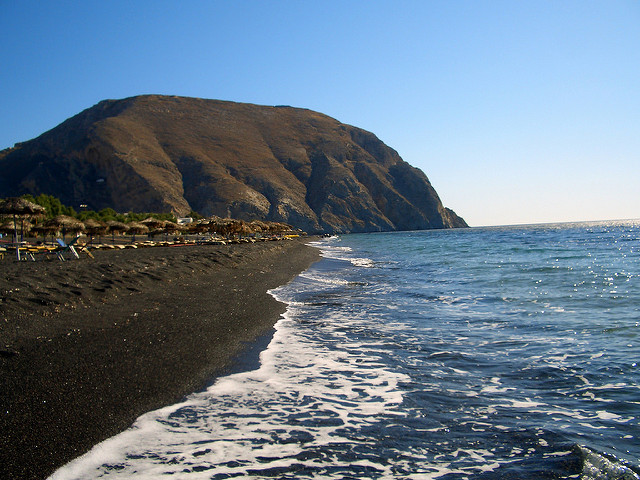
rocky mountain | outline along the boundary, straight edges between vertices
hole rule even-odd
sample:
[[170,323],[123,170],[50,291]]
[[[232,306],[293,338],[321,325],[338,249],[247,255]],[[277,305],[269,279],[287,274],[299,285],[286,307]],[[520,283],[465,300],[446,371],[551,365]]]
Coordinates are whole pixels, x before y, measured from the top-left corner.
[[118,211],[171,211],[182,216],[193,210],[205,215],[286,222],[309,232],[360,232],[465,227],[466,223],[451,210],[444,207],[425,174],[407,163],[373,134],[313,111],[285,106],[273,107],[193,98],[148,95],[116,100],[104,100],[38,137],[0,152],[0,197],[46,193],[60,198],[63,203],[77,207],[83,203],[95,211],[109,206]]

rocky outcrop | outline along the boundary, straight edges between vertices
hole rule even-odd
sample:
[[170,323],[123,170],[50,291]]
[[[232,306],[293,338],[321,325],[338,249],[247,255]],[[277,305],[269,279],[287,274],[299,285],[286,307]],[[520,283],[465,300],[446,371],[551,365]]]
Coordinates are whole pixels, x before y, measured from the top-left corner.
[[113,208],[118,211],[171,211],[182,215],[194,210],[204,215],[282,221],[311,232],[362,232],[462,227],[467,224],[452,211],[444,207],[425,174],[402,160],[399,155],[371,133],[313,111],[289,107],[271,107],[203,99],[149,95],[101,102],[73,117],[37,138],[0,153],[0,196],[47,193],[59,197],[63,203],[76,206],[85,204],[92,209]]

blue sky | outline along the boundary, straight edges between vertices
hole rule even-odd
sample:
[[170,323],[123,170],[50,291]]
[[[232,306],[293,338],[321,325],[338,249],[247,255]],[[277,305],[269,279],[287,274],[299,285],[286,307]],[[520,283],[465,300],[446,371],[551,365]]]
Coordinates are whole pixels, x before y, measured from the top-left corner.
[[348,1],[65,1],[53,2],[0,0],[0,149],[34,137],[103,99],[152,93],[202,97],[270,105],[285,104],[319,111],[344,122],[370,130],[411,164],[424,170],[443,200],[473,226],[640,217],[640,1],[453,1]]

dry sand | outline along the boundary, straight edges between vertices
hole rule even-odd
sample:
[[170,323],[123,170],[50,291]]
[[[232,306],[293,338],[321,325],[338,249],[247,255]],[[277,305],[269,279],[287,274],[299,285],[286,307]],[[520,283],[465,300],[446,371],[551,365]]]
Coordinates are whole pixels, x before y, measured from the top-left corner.
[[179,401],[186,395],[209,385],[216,377],[229,371],[254,340],[270,333],[285,307],[265,292],[289,281],[318,258],[318,251],[298,240],[222,246],[184,246],[94,252],[95,260],[83,255],[80,260],[61,262],[55,259],[19,263],[10,255],[0,262],[0,479],[44,479],[58,467],[89,450],[95,444],[127,428],[140,414]]

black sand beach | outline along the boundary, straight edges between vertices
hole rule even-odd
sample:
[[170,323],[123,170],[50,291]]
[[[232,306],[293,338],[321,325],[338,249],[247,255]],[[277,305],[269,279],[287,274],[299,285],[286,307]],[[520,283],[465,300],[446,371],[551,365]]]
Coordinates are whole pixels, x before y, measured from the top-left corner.
[[319,253],[299,240],[220,246],[181,246],[94,252],[95,260],[83,254],[79,260],[61,262],[55,259],[19,263],[9,256],[0,262],[0,479],[44,479],[57,468],[90,449],[93,445],[127,428],[140,414],[176,402],[188,394],[201,389],[232,368],[251,342],[270,332],[285,307],[265,292],[286,283],[316,260]]

